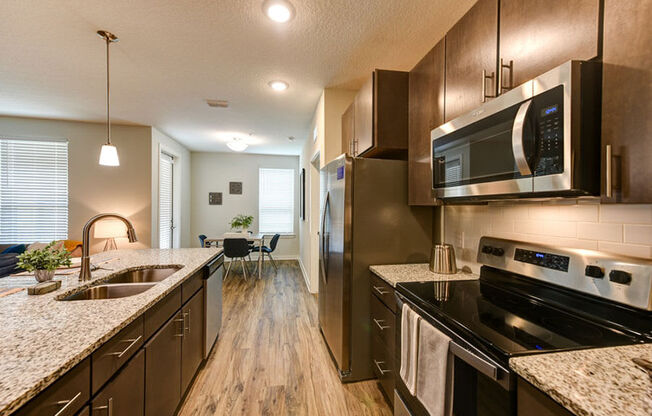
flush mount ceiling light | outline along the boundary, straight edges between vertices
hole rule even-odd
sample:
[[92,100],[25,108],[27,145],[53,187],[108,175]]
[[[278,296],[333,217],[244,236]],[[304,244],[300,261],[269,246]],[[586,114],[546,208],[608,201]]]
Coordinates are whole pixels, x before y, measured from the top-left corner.
[[107,123],[107,142],[102,146],[99,161],[99,165],[110,166],[119,166],[119,159],[116,147],[111,142],[110,108],[110,94],[109,49],[110,44],[119,40],[115,35],[107,31],[101,30],[97,32],[98,36],[105,40],[106,44],[106,103],[107,117],[106,115]]
[[263,9],[266,15],[272,20],[279,23],[286,23],[293,17],[294,13],[294,9],[291,4],[287,1],[283,0],[268,0],[263,3]]
[[244,142],[241,138],[234,137],[231,141],[227,142],[227,145],[232,151],[241,152],[247,149],[248,148],[248,144]]
[[275,81],[270,81],[268,84],[272,89],[278,92],[284,91],[288,89],[290,85],[286,82],[278,80],[273,80]]

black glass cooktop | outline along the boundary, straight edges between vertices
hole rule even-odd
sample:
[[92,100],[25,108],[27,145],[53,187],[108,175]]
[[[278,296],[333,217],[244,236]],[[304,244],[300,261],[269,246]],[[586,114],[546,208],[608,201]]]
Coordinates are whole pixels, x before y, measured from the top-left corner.
[[[564,301],[565,294],[552,289],[559,296],[547,303],[541,297],[547,289],[537,284],[511,277],[507,279],[484,270],[481,280],[441,282],[406,282],[397,284],[397,290],[409,300],[465,338],[483,344],[503,358],[521,354],[592,347],[623,345],[642,342],[638,335],[619,329],[617,322],[601,322],[596,319],[589,319],[592,313],[626,319],[628,323],[639,318],[649,330],[649,315],[638,317],[636,312],[617,310],[603,311],[605,305],[594,305],[588,300],[578,301],[577,295],[570,301]],[[584,311],[574,312],[557,307],[556,301],[559,305],[573,303],[584,307]]]

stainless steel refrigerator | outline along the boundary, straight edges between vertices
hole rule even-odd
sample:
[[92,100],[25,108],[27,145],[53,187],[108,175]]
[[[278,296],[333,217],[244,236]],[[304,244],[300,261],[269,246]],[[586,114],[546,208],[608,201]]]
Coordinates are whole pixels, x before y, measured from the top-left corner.
[[320,176],[321,205],[320,228],[319,326],[343,383],[374,378],[370,353],[371,333],[369,304],[371,295],[369,265],[376,264],[419,263],[427,262],[432,240],[433,209],[429,207],[408,207],[407,161],[355,158],[342,155],[321,169]]

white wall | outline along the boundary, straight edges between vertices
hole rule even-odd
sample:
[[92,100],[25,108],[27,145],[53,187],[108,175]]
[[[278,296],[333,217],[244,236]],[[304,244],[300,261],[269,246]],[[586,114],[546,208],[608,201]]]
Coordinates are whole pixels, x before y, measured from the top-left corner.
[[[274,255],[276,259],[291,258],[296,259],[299,255],[299,160],[298,156],[281,156],[229,153],[191,152],[191,161],[192,192],[191,197],[191,246],[199,247],[198,235],[217,236],[229,231],[229,221],[238,214],[253,215],[254,221],[250,230],[254,232],[258,231],[259,168],[290,168],[295,170],[295,236],[282,237]],[[243,181],[243,195],[230,195],[228,190],[230,181]],[[208,205],[208,192],[223,192],[223,205]]]
[[164,152],[175,157],[174,174],[174,222],[175,226],[173,242],[173,247],[191,247],[191,230],[190,226],[191,206],[191,155],[188,149],[173,139],[156,129],[152,127],[151,142],[151,178],[151,202],[152,206],[151,247],[159,247],[159,171],[160,153]]
[[[150,246],[151,212],[151,128],[143,126],[132,126],[112,125],[112,139],[118,150],[120,161],[120,167],[100,166],[98,162],[100,149],[106,138],[106,124],[70,121],[0,116],[0,136],[48,138],[66,138],[69,142],[69,238],[80,240],[83,226],[90,217],[102,212],[115,212],[123,215],[130,219],[134,225],[139,239],[137,243],[131,244],[125,239],[117,239],[118,248],[142,248]],[[91,251],[97,251],[102,249],[104,241],[91,240]]]
[[595,203],[553,202],[555,203],[525,203],[502,205],[472,206],[445,206],[445,241],[455,246],[456,256],[460,261],[467,262],[476,272],[479,266],[475,262],[479,240],[482,235],[532,242],[537,242],[564,247],[590,249],[652,259],[652,205],[599,204]]

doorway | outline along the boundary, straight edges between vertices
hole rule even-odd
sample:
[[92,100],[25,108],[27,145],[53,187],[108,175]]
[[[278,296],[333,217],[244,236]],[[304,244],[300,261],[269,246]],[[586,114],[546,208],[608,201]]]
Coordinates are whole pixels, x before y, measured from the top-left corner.
[[309,171],[310,188],[310,208],[309,212],[310,230],[310,288],[310,292],[314,293],[318,293],[319,281],[319,234],[320,222],[319,220],[321,207],[320,200],[320,152],[316,152],[311,159]]
[[164,249],[174,248],[174,232],[175,226],[174,221],[175,197],[174,181],[175,171],[175,158],[171,155],[160,151],[159,172],[159,248]]

